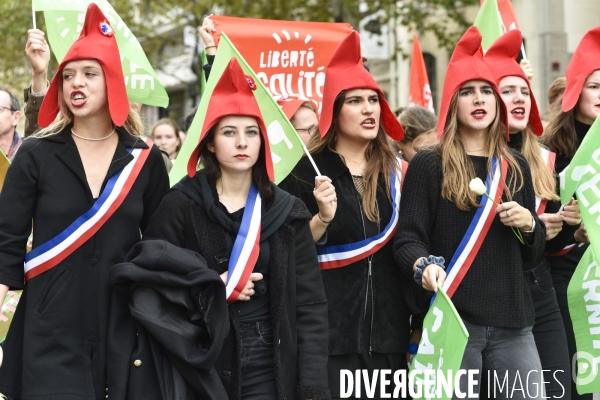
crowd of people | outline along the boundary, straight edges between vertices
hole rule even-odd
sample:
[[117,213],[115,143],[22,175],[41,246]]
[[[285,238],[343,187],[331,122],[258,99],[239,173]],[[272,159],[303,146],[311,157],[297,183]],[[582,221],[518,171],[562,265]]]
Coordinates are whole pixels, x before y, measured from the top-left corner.
[[[185,136],[173,119],[161,119],[147,131],[133,105],[128,102],[117,43],[107,19],[95,4],[89,5],[82,32],[48,83],[49,49],[43,31],[30,30],[25,49],[33,72],[32,84],[25,92],[25,140],[15,131],[21,115],[18,98],[0,88],[0,150],[12,161],[0,197],[0,301],[9,290],[24,290],[0,353],[0,392],[12,399],[168,399],[317,400],[341,397],[341,370],[407,370],[410,344],[420,343],[423,320],[440,285],[449,295],[470,335],[460,368],[508,375],[508,387],[501,397],[588,399],[592,395],[579,395],[572,380],[571,361],[577,350],[567,304],[566,287],[589,242],[576,198],[561,208],[556,175],[568,165],[600,110],[600,26],[585,34],[565,74],[550,88],[551,106],[543,122],[526,72],[515,60],[523,39],[517,29],[501,36],[483,56],[480,31],[471,26],[458,43],[449,62],[438,116],[419,106],[393,112],[379,86],[364,66],[359,35],[353,31],[339,45],[327,66],[321,110],[304,99],[277,99],[309,152],[279,185],[274,184],[274,170],[265,122],[240,64],[233,57],[212,92],[198,142],[189,160],[176,160]],[[204,71],[209,74],[215,51],[212,20],[206,18],[200,31],[209,55]],[[187,175],[169,190],[168,171],[174,162],[187,162]],[[512,391],[518,379],[533,371],[545,371],[525,384],[529,390]],[[475,177],[486,183],[487,197],[472,191],[469,185]],[[33,249],[26,254],[26,242],[33,231]],[[461,392],[467,392],[466,379],[458,381]],[[483,381],[474,390],[484,398]]]

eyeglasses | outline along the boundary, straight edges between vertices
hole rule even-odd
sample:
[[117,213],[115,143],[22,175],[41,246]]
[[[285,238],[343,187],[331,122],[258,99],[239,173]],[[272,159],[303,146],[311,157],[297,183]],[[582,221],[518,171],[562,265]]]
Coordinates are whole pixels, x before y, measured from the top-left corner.
[[315,125],[310,126],[312,127],[306,128],[295,128],[295,129],[299,134],[303,132],[305,132],[310,136],[312,136],[315,132],[317,128],[317,126]]
[[11,109],[13,108],[8,107],[0,106],[0,112],[5,111],[3,110],[8,110],[12,113],[16,110]]

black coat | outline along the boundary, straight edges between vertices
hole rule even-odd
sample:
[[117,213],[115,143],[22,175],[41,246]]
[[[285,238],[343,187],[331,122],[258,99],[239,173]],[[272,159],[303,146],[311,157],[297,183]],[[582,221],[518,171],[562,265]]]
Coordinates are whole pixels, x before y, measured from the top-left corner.
[[[108,278],[109,268],[122,261],[132,246],[140,240],[140,229],[144,229],[168,188],[168,178],[159,149],[154,147],[129,193],[119,208],[97,233],[56,267],[24,283],[23,263],[27,240],[34,222],[33,249],[55,237],[94,205],[94,200],[86,179],[82,162],[68,126],[59,134],[43,139],[29,138],[24,141],[9,169],[0,200],[0,282],[15,289],[24,289],[4,346],[4,358],[0,373],[0,392],[22,399],[75,400],[104,398],[106,394],[106,366],[107,318],[111,287]],[[147,148],[144,142],[133,138],[123,131],[118,130],[119,141],[103,187],[109,178],[134,159],[126,148]]]
[[[420,313],[427,310],[426,293],[403,275],[401,269],[394,260],[392,252],[392,240],[374,254],[372,261],[373,316],[372,327],[372,348],[375,353],[398,354],[407,352],[410,330],[409,319],[411,312]],[[329,307],[329,354],[336,355],[359,353],[361,348],[361,330],[364,323],[368,277],[368,263],[366,258],[345,267],[321,271]],[[361,214],[362,203],[354,184],[349,170],[338,155],[326,150],[312,156],[321,173],[331,179],[336,191],[338,202],[336,215],[327,228],[325,245],[331,246],[357,242],[365,239]],[[281,188],[304,201],[312,215],[318,213],[318,207],[313,194],[315,171],[307,157],[303,157],[290,175],[280,184]],[[377,196],[382,229],[388,224],[392,214],[392,206],[384,190],[385,184],[380,175]]]
[[227,395],[214,367],[224,340],[229,331],[229,324],[224,283],[216,272],[208,268],[205,260],[195,252],[178,247],[164,241],[148,240],[136,244],[127,256],[126,262],[114,266],[110,272],[110,279],[116,290],[112,298],[109,319],[109,335],[108,360],[109,364],[108,377],[110,398],[120,400],[168,400],[172,399],[203,400],[227,400]]
[[[268,237],[265,233],[265,224],[262,225],[261,238],[269,241],[270,252],[270,311],[273,328],[275,358],[274,363],[278,399],[329,399],[327,375],[327,305],[308,221],[311,217],[304,205],[273,185],[275,198],[274,203],[291,201],[290,207],[280,216],[282,225]],[[185,178],[168,192],[153,218],[144,237],[148,239],[162,239],[181,247],[198,252],[205,258],[210,268],[221,274],[227,271],[229,258],[223,226],[210,217],[205,208],[214,207],[213,200],[214,185],[209,185],[206,177],[200,170],[193,179]],[[216,368],[231,399],[239,399],[241,386],[240,342],[237,318],[237,305],[234,301],[229,307],[231,330],[225,341]],[[267,210],[275,206],[266,203]]]

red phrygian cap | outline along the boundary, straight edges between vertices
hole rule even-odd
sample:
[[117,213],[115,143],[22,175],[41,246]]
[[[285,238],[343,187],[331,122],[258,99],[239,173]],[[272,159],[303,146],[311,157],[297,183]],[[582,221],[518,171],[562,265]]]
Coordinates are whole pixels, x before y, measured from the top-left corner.
[[404,132],[388,104],[383,93],[373,78],[363,65],[360,44],[360,35],[354,30],[341,42],[335,51],[326,69],[326,74],[323,92],[323,100],[319,125],[321,137],[326,135],[332,123],[334,101],[341,91],[345,90],[366,88],[378,91],[381,108],[381,122],[387,135],[397,141],[402,140]]
[[[303,104],[306,103],[313,104],[307,100],[303,100],[296,98],[281,98],[277,100],[278,105],[282,108],[282,110],[288,119],[291,120],[294,115]],[[318,111],[317,116],[318,118]]]
[[529,119],[529,123],[532,130],[539,137],[543,132],[543,126],[538,107],[528,79],[520,65],[516,62],[516,58],[521,48],[522,40],[522,33],[518,30],[511,30],[497,39],[485,54],[484,59],[493,75],[496,83],[499,84],[504,77],[511,76],[517,76],[523,79],[528,85],[531,99],[531,109]]
[[112,121],[116,126],[122,126],[126,121],[130,108],[126,90],[120,55],[113,29],[108,20],[95,3],[91,3],[87,9],[84,25],[80,36],[73,44],[60,64],[50,86],[40,109],[38,121],[39,126],[46,127],[54,121],[59,111],[58,100],[62,71],[68,62],[76,60],[93,59],[98,61],[101,66],[105,76],[109,110]]
[[576,49],[566,69],[566,88],[563,96],[562,105],[562,110],[566,112],[572,109],[576,105],[583,88],[584,83],[588,76],[596,70],[600,69],[600,26],[592,29],[585,34]]
[[248,116],[256,118],[261,133],[265,148],[265,153],[266,169],[270,180],[274,181],[274,174],[270,148],[266,127],[261,114],[260,110],[253,92],[257,88],[251,77],[246,76],[236,58],[232,58],[217,83],[211,95],[208,107],[200,135],[199,142],[189,159],[187,167],[189,176],[194,177],[196,173],[197,167],[201,152],[202,146],[204,146],[203,139],[208,131],[224,117],[229,116]]
[[[473,80],[481,80],[489,82],[499,96],[499,91],[495,83],[495,79],[484,61],[481,46],[482,37],[477,27],[471,26],[462,37],[454,50],[447,69],[442,96],[438,122],[438,140],[442,135],[446,124],[446,120],[451,100],[454,95],[465,82]],[[506,108],[500,97],[501,121],[505,124],[506,128],[507,140],[509,133]]]

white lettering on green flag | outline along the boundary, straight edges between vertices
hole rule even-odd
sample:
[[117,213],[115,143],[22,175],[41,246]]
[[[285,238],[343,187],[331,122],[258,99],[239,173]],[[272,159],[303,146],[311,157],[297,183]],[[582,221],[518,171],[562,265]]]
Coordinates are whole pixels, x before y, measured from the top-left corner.
[[254,93],[266,126],[270,144],[275,175],[275,183],[278,183],[288,175],[300,159],[303,153],[303,146],[301,141],[293,127],[273,98],[225,34],[221,32],[221,38],[208,81],[193,121],[188,132],[187,138],[169,175],[172,186],[187,174],[187,163],[198,142],[212,92],[222,74],[232,57],[237,58],[244,72],[253,79],[257,87]]
[[561,203],[567,204],[575,192],[580,208],[583,222],[590,240],[590,245],[578,265],[568,287],[568,297],[569,311],[573,324],[575,334],[577,350],[577,375],[576,380],[577,390],[579,394],[591,393],[600,391],[600,380],[598,376],[598,364],[600,360],[600,270],[596,262],[600,253],[600,118],[597,118],[587,133],[568,167],[563,170],[560,175]]
[[569,284],[568,291],[568,299],[569,311],[573,325],[573,330],[575,335],[577,351],[576,356],[577,370],[576,381],[578,394],[594,393],[600,391],[599,365],[600,361],[600,269],[596,262],[592,248],[590,246],[584,254]]
[[[114,30],[120,53],[127,92],[129,101],[155,106],[167,107],[169,98],[165,90],[159,81],[139,42],[107,0],[93,0],[108,19]],[[52,50],[59,63],[63,60],[70,47],[78,37],[83,27],[87,6],[93,1],[89,0],[32,0],[32,5],[36,11],[43,11],[48,32],[48,39]]]
[[[456,373],[460,368],[463,356],[468,340],[469,334],[454,306],[439,284],[437,295],[431,307],[424,320],[422,337],[417,354],[413,360],[409,376],[414,376],[415,385],[422,385],[414,391],[418,395],[413,399],[451,399],[454,387],[454,380]],[[430,378],[431,373],[434,378]]]

